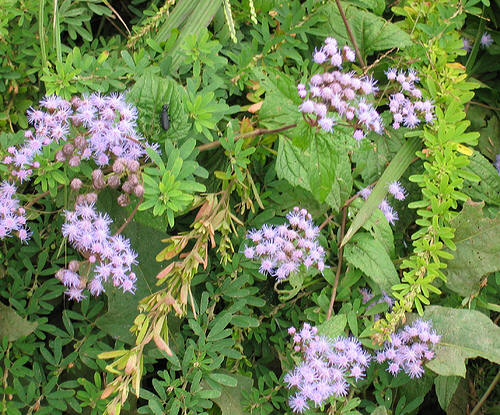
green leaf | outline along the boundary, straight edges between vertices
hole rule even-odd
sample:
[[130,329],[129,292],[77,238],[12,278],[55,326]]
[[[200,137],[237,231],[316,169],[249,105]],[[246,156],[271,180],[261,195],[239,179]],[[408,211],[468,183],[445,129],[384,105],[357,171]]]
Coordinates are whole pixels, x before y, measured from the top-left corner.
[[352,186],[351,169],[347,151],[341,133],[334,135],[319,132],[311,136],[310,141],[304,149],[293,145],[288,139],[280,138],[276,166],[278,177],[286,179],[290,184],[301,187],[311,192],[320,203],[325,202],[337,212],[349,196]]
[[232,324],[237,327],[245,328],[254,327],[258,327],[260,324],[258,319],[256,318],[244,315],[234,315],[231,321]]
[[424,313],[424,318],[432,320],[434,329],[441,337],[441,341],[436,347],[436,357],[426,365],[441,376],[460,376],[465,377],[466,371],[465,360],[469,358],[481,357],[487,359],[496,364],[500,364],[500,327],[496,326],[487,316],[478,311],[462,309],[457,309],[439,306],[427,306]]
[[416,151],[420,148],[421,144],[420,140],[416,139],[409,139],[398,152],[384,172],[368,198],[353,220],[349,229],[342,240],[343,247],[363,225],[378,207],[380,203],[384,198],[387,192],[388,184],[399,179],[409,166],[414,157]]
[[468,201],[464,206],[462,212],[451,221],[451,226],[456,229],[454,241],[457,248],[453,259],[447,261],[447,268],[445,272],[447,276],[446,287],[463,296],[469,296],[478,292],[481,280],[486,274],[500,270],[500,214],[494,220],[483,216],[483,210],[484,202],[478,203]]
[[[185,107],[185,103],[187,100],[187,94],[182,86],[170,78],[163,78],[156,75],[150,70],[146,70],[143,75],[138,78],[136,82],[127,95],[127,98],[134,102],[139,111],[137,123],[141,134],[147,137],[155,138],[155,141],[162,141],[168,139],[180,140],[186,137],[191,127]],[[162,129],[160,119],[163,105],[168,105],[168,112],[170,123],[170,128],[166,131]]]
[[333,316],[328,320],[327,320],[318,326],[318,333],[325,336],[329,337],[333,339],[344,334],[344,330],[347,324],[347,319],[345,314],[338,314],[340,315]]
[[[232,379],[236,379],[237,383],[235,387],[224,386],[222,387],[220,396],[216,398],[212,398],[212,401],[218,405],[221,410],[222,415],[246,415],[249,413],[244,408],[243,402],[244,398],[242,392],[246,392],[246,395],[250,394],[253,385],[253,381],[251,377],[248,377],[237,374],[231,374]],[[200,383],[203,387],[208,389],[208,384],[205,380]]]
[[383,290],[390,292],[391,287],[400,282],[397,272],[386,250],[382,244],[367,233],[363,232],[358,234],[353,237],[351,243],[346,246],[344,250],[344,256],[347,262],[359,269],[369,277]]
[[434,381],[435,385],[436,394],[438,398],[439,403],[442,409],[446,411],[457,389],[461,377],[455,376],[437,376]]
[[387,408],[386,410],[385,406],[378,406],[372,413],[371,411],[371,415],[388,415]]
[[474,200],[479,201],[483,201],[489,204],[500,206],[500,176],[498,172],[491,162],[478,152],[476,150],[469,159],[471,163],[465,167],[466,171],[474,174],[480,177],[480,182],[476,183],[465,180],[463,191]]
[[220,373],[208,373],[208,377],[218,383],[225,386],[232,387],[236,387],[238,382],[237,383],[237,379],[234,376]]
[[33,332],[37,326],[37,322],[30,322],[26,320],[21,317],[11,308],[7,306],[0,302],[0,339],[4,336],[6,336],[8,341],[12,342],[22,337],[27,336]]
[[[394,48],[404,48],[413,44],[409,35],[395,24],[389,22],[385,19],[347,3],[343,3],[344,11],[363,58],[379,51]],[[324,26],[324,36],[331,36],[337,39],[338,43],[342,45],[347,43],[351,44],[350,38],[338,9],[335,5],[329,4],[320,9],[319,12],[325,15],[327,20]]]

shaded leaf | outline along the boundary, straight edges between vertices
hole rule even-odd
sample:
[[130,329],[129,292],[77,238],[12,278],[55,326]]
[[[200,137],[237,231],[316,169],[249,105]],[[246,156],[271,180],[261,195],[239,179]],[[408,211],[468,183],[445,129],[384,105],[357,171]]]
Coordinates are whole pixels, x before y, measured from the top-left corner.
[[463,191],[474,200],[479,201],[484,201],[485,203],[500,206],[500,176],[498,172],[491,162],[478,152],[476,150],[470,158],[469,156],[470,164],[464,168],[468,171],[475,174],[481,178],[480,183],[472,183],[469,181],[465,181]]
[[483,210],[484,202],[478,203],[470,202],[465,203],[462,212],[451,221],[451,226],[456,229],[454,241],[457,248],[453,253],[454,259],[446,261],[448,266],[446,270],[447,280],[446,284],[449,289],[463,296],[469,296],[478,292],[480,282],[486,274],[500,270],[500,216],[492,219],[483,216]]
[[435,385],[436,393],[440,405],[442,409],[446,411],[457,389],[461,377],[455,376],[437,376],[434,381]]
[[333,339],[334,338],[343,335],[347,323],[347,319],[345,314],[338,314],[340,315],[333,316],[328,320],[324,322],[318,326],[318,334],[329,337]]
[[436,357],[426,365],[441,376],[460,376],[465,377],[466,371],[465,360],[469,358],[482,357],[500,365],[500,328],[493,323],[487,316],[478,311],[462,309],[456,309],[439,306],[427,306],[424,313],[424,318],[432,320],[434,329],[441,337],[441,341],[436,347]]
[[359,269],[379,286],[381,290],[389,292],[392,286],[399,283],[399,278],[396,270],[383,244],[364,232],[356,234],[348,245],[344,248],[344,256],[347,262]]
[[11,308],[5,305],[0,302],[0,339],[4,336],[6,336],[8,341],[14,341],[22,337],[26,336],[30,334],[35,330],[37,323],[35,322],[30,322],[24,319],[15,311]]
[[[220,396],[216,398],[212,398],[212,401],[218,405],[221,410],[222,415],[245,415],[248,413],[242,404],[244,397],[242,393],[243,391],[248,394],[250,394],[253,384],[252,378],[236,374],[231,374],[231,377],[237,381],[236,386],[232,387],[226,386],[222,386]],[[203,387],[208,389],[208,384],[205,380],[200,383]],[[230,372],[224,371],[225,374]]]

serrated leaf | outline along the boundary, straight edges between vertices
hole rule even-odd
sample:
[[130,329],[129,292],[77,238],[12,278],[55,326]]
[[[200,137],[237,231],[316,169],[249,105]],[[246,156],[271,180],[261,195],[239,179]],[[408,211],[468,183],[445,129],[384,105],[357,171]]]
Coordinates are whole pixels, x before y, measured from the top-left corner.
[[[142,76],[138,78],[136,82],[127,95],[128,99],[133,100],[139,111],[137,123],[142,136],[154,138],[157,141],[169,139],[180,140],[186,137],[191,127],[185,108],[185,103],[187,100],[187,95],[183,87],[171,78],[163,78],[156,75],[150,70],[146,70]],[[168,105],[168,112],[170,123],[170,128],[166,131],[161,128],[161,113],[163,105]]]
[[482,357],[500,365],[500,327],[496,326],[487,316],[476,310],[457,309],[439,306],[427,306],[424,313],[424,318],[432,320],[434,329],[441,337],[441,341],[436,347],[436,357],[426,365],[432,370],[441,376],[458,376],[465,377],[466,372],[465,361],[469,358]]
[[500,206],[500,176],[492,163],[477,151],[475,151],[473,155],[469,158],[470,162],[468,166],[465,167],[465,170],[479,176],[481,180],[479,183],[475,183],[465,180],[463,191],[474,200],[479,201],[483,201],[489,204]]
[[[395,24],[390,22],[385,19],[367,11],[358,8],[348,3],[343,3],[344,11],[350,27],[355,38],[361,53],[365,57],[379,51],[394,48],[404,48],[413,44],[409,35]],[[325,32],[325,36],[331,36],[337,39],[339,44],[351,44],[350,38],[337,7],[333,7],[330,4],[321,8],[319,12],[325,15],[328,21],[324,24]]]
[[447,278],[446,284],[449,289],[463,296],[469,296],[478,292],[480,282],[486,274],[500,270],[500,214],[494,220],[483,216],[484,202],[478,203],[468,201],[464,206],[462,212],[451,221],[451,225],[456,229],[454,241],[457,249],[453,253],[454,259],[446,261],[448,266],[445,271]]
[[334,338],[340,336],[344,334],[344,330],[347,324],[347,319],[344,313],[339,315],[333,316],[328,320],[324,322],[318,326],[318,334],[329,337],[333,339]]
[[389,292],[392,286],[400,282],[397,272],[387,252],[382,243],[376,240],[370,235],[364,232],[356,234],[345,248],[344,253],[345,260],[349,263],[362,271],[369,277],[383,290]]

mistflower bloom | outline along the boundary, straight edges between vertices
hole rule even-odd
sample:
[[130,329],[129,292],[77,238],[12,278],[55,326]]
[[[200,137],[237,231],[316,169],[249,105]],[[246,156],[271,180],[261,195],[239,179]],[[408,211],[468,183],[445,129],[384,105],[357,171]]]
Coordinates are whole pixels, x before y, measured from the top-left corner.
[[431,321],[418,320],[412,325],[407,325],[397,333],[391,336],[391,342],[385,342],[385,348],[381,351],[377,352],[376,360],[380,363],[387,361],[389,365],[387,369],[392,375],[396,376],[399,372],[403,371],[412,378],[418,378],[422,376],[424,372],[423,365],[434,358],[434,354],[433,347],[440,342],[440,336],[433,330]]
[[481,47],[485,48],[489,48],[493,43],[494,42],[492,37],[489,33],[485,32],[484,32],[481,37],[480,42]]
[[409,69],[407,72],[403,71],[396,72],[396,70],[392,68],[386,72],[387,80],[399,83],[401,90],[394,94],[390,95],[389,100],[389,109],[393,116],[393,122],[392,127],[397,130],[402,126],[412,129],[417,127],[422,120],[426,123],[432,123],[434,119],[433,111],[434,107],[430,101],[422,101],[422,92],[414,84],[420,80],[415,70]]
[[463,45],[462,49],[464,49],[469,54],[472,49],[472,45],[469,39],[466,38],[462,38]]
[[289,405],[293,412],[302,413],[311,406],[319,407],[332,396],[337,398],[347,396],[350,384],[363,378],[371,356],[364,351],[359,341],[354,338],[339,337],[334,339],[318,335],[318,329],[305,323],[299,332],[293,327],[289,329],[289,334],[293,336],[294,349],[302,354],[302,362],[284,377],[284,381],[289,389],[296,389],[297,391],[289,400]]
[[[375,80],[369,76],[359,76],[353,72],[342,72],[342,64],[355,61],[355,52],[347,46],[340,48],[334,38],[327,38],[324,45],[320,49],[316,49],[313,55],[313,60],[319,64],[324,64],[324,69],[322,73],[318,73],[312,76],[309,83],[309,91],[302,83],[297,86],[298,94],[303,100],[298,109],[304,114],[313,114],[305,118],[309,123],[327,132],[332,132],[338,118],[342,118],[355,129],[354,137],[358,142],[371,130],[381,135],[383,128],[382,119],[378,113],[366,99],[375,95],[378,91]],[[338,69],[328,72],[331,66]]]
[[[93,276],[88,283],[82,279],[74,272],[67,270],[60,270],[56,275],[67,287],[78,287],[83,290],[86,286],[92,295],[99,296],[104,290],[103,283],[110,279],[115,287],[119,287],[125,292],[135,293],[136,276],[131,270],[132,265],[136,264],[137,254],[131,249],[129,240],[120,235],[111,236],[109,226],[112,222],[108,215],[97,212],[92,204],[84,203],[76,206],[75,211],[66,211],[64,215],[66,219],[61,231],[75,249],[81,252],[93,266]],[[69,298],[79,300],[77,295],[68,294]]]
[[307,210],[296,207],[287,214],[288,225],[281,225],[276,227],[271,225],[264,225],[258,230],[252,229],[247,233],[247,237],[255,246],[245,246],[244,255],[249,259],[260,260],[260,272],[274,276],[278,282],[285,280],[292,273],[298,271],[302,264],[307,268],[316,267],[320,272],[325,268],[324,260],[325,250],[318,244],[319,228],[312,223],[312,218]]
[[[394,209],[389,203],[387,199],[383,199],[378,206],[378,209],[383,213],[387,220],[393,226],[399,219],[398,213]],[[389,184],[388,192],[393,195],[395,199],[400,200],[404,200],[406,197],[406,189],[397,181]],[[373,190],[370,186],[363,189],[358,192],[359,196],[363,198],[363,200],[367,200]]]
[[[61,150],[56,152],[56,161],[63,162],[67,161],[71,167],[79,166],[81,160],[91,158],[100,166],[106,166],[119,156],[127,160],[137,160],[146,155],[145,148],[150,145],[136,132],[137,109],[125,101],[124,95],[114,93],[109,96],[103,96],[97,93],[87,96],[75,97],[69,102],[55,95],[47,96],[40,101],[41,109],[30,108],[27,112],[27,117],[34,130],[26,130],[25,135],[26,141],[18,148],[9,148],[9,155],[3,159],[3,163],[8,165],[12,176],[21,182],[29,177],[32,173],[32,168],[38,168],[41,164],[34,159],[40,155],[45,147],[59,142]],[[69,135],[73,127],[84,128],[88,131],[74,138]]]
[[13,196],[15,196],[17,189],[15,185],[7,181],[3,181],[0,185],[0,240],[10,236],[16,235],[22,243],[27,243],[32,235],[30,231],[25,226],[26,222],[25,209],[19,206],[19,201]]
[[495,164],[494,164],[500,176],[500,155],[499,153],[496,157],[496,159]]
[[395,199],[401,201],[405,199],[406,197],[406,191],[399,181],[396,181],[389,184],[388,191],[393,195]]

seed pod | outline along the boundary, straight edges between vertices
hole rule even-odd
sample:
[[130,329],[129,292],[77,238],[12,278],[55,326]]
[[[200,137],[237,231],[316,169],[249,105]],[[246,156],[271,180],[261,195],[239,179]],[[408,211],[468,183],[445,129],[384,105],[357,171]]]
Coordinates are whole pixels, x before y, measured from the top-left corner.
[[162,109],[161,118],[161,124],[162,128],[166,131],[169,129],[170,123],[168,111],[168,105],[163,105]]

